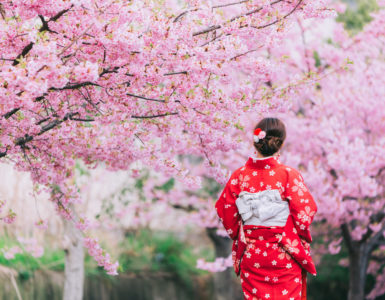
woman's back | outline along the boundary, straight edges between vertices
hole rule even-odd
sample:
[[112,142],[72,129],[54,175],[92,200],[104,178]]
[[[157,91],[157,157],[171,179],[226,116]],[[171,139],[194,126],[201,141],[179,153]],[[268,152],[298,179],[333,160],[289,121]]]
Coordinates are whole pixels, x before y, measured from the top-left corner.
[[[242,288],[246,299],[296,299],[306,299],[306,271],[315,275],[316,271],[310,253],[310,247],[311,237],[309,227],[317,210],[316,204],[298,171],[281,163],[277,154],[266,157],[258,157],[250,156],[245,164],[233,172],[215,206],[218,214],[230,237],[234,240],[232,252],[235,271],[241,278]],[[271,150],[268,146],[268,132],[266,141],[261,143],[262,138],[256,138],[255,143],[265,151]],[[282,141],[278,139],[278,144],[282,146]]]

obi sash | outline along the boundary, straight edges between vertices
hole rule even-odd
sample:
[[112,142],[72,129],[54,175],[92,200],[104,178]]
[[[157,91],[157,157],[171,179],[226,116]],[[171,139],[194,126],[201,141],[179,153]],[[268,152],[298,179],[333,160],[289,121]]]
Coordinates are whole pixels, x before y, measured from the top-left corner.
[[280,193],[276,188],[271,190],[265,190],[260,192],[254,193],[243,191],[240,193],[236,201],[236,205],[243,221],[244,225],[278,226],[284,226],[290,213],[288,202],[282,200]]
[[[310,247],[311,237],[301,238],[298,234],[292,215],[290,213],[287,202],[282,200],[277,190],[278,195],[273,193],[262,193],[264,192],[254,193],[242,192],[236,202],[238,209],[243,221],[240,225],[237,239],[233,242],[232,251],[233,264],[235,272],[239,277],[240,271],[240,264],[247,245],[247,236],[252,237],[253,227],[256,229],[260,226],[264,227],[269,226],[273,226],[272,233],[276,234],[278,240],[278,244],[291,255],[294,260],[305,270],[313,275],[316,275],[316,269],[310,254]],[[247,232],[245,235],[244,225],[247,225]]]

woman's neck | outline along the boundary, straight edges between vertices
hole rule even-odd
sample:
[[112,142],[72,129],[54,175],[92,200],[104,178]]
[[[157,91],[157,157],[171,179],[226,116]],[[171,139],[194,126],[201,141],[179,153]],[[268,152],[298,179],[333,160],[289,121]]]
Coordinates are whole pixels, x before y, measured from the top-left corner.
[[276,155],[277,155],[278,152],[273,154],[274,155],[268,156],[263,156],[262,154],[255,150],[254,152],[254,156],[257,158],[261,158],[260,159],[272,157]]
[[259,158],[265,158],[265,156],[264,156],[257,151],[256,152],[256,157]]

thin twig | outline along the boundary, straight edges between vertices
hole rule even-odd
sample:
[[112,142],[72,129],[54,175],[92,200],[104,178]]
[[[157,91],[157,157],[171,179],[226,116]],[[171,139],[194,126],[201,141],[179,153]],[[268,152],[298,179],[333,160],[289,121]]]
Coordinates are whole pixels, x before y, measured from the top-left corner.
[[65,46],[63,50],[57,55],[60,56],[71,47],[72,47],[72,45],[76,43],[82,36],[86,34],[89,29],[94,25],[92,24],[90,24],[83,33],[76,37],[69,45]]
[[262,29],[275,24],[280,21],[283,20],[292,14],[299,6],[302,2],[304,0],[299,0],[295,7],[288,13],[284,16],[282,18],[278,18],[274,21],[270,23],[260,26],[250,26],[257,29]]
[[[257,8],[248,12],[235,16],[228,21],[225,22],[220,25],[213,25],[209,27],[199,31],[193,33],[193,36],[196,36],[207,33],[220,28],[224,25],[228,23],[232,22],[243,17],[251,15],[258,12],[262,10],[265,6],[261,6]],[[272,5],[271,6],[283,1],[284,0],[275,0],[268,5]],[[302,1],[303,0],[299,1],[302,2]]]
[[172,115],[177,115],[180,113],[176,112],[168,112],[164,114],[153,115],[145,116],[140,116],[132,115],[131,118],[136,118],[143,119],[154,118],[167,116]]
[[[254,49],[250,50],[244,53],[239,54],[231,58],[230,59],[230,60],[234,60],[240,57],[249,54],[247,53],[251,53],[256,51],[259,49]],[[260,48],[263,46],[258,47]]]
[[243,0],[243,1],[228,3],[229,4],[224,4],[213,6],[212,9],[226,7],[239,4],[245,3],[251,1],[249,0]]
[[186,71],[181,71],[179,72],[173,72],[162,74],[165,76],[177,75],[180,74],[186,75],[189,73]]
[[160,99],[149,98],[147,97],[141,96],[129,93],[126,93],[126,95],[137,98],[149,101],[160,102],[164,103],[167,101]]

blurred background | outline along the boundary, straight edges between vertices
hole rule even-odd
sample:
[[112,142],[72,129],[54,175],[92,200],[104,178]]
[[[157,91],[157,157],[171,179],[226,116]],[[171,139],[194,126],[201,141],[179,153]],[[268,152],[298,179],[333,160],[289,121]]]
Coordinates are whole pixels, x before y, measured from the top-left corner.
[[[168,178],[137,163],[132,164],[130,171],[109,172],[103,165],[89,171],[81,162],[76,163],[74,181],[81,194],[83,202],[75,207],[79,216],[89,220],[93,234],[110,254],[119,261],[118,276],[109,276],[77,243],[78,236],[73,225],[56,216],[55,209],[49,199],[49,195],[35,190],[29,174],[15,171],[12,165],[0,164],[0,195],[18,216],[12,225],[0,224],[0,299],[8,300],[33,299],[45,300],[62,299],[65,279],[65,263],[72,257],[84,263],[85,280],[84,299],[135,299],[139,300],[160,299],[207,299],[234,300],[243,299],[239,281],[235,275],[229,258],[231,246],[231,241],[219,225],[214,209],[214,204],[223,188],[210,176],[205,176],[205,168],[202,164],[202,156],[180,156],[179,159],[197,170],[203,176],[202,186],[199,190],[189,191],[174,178]],[[341,228],[333,225],[333,218],[319,218],[313,225],[314,237],[313,250],[319,275],[308,277],[308,300],[334,300],[347,299],[349,287],[349,265],[354,257],[342,239]],[[323,32],[325,44],[333,45],[336,25],[343,26],[348,39],[354,40],[373,19],[372,14],[380,10],[375,0],[347,0],[340,3],[343,7],[334,21],[325,22],[318,30]],[[371,299],[385,299],[384,252],[380,240],[374,250],[368,254],[369,265],[365,282],[365,294],[371,293]],[[303,164],[298,157],[298,147],[307,147],[302,145],[294,145],[290,138],[282,150],[282,159],[284,163],[297,166],[304,171],[304,178],[317,197],[324,194],[314,178],[323,178],[326,185],[328,181],[316,164]],[[282,115],[292,136],[306,136],[310,130],[316,139],[316,130],[305,117],[314,117],[309,107],[297,103],[292,110],[296,112],[289,117]],[[310,50],[311,64],[320,69],[325,63],[322,57],[328,50],[320,46],[321,50],[315,48]],[[363,110],[343,101],[344,109],[340,114],[347,118]],[[323,200],[320,215],[337,209]],[[308,161],[322,161],[321,155],[314,151]],[[380,93],[372,107],[380,106],[384,101]],[[340,187],[329,185],[328,195],[334,191],[337,196]],[[374,217],[370,217],[372,227],[380,224]],[[227,163],[228,169],[235,170],[239,165]],[[356,157],[362,153],[347,145]],[[245,152],[238,157],[239,163],[246,160]],[[324,116],[333,124],[333,118],[329,118],[325,108]],[[247,131],[242,138],[251,139],[251,134]],[[357,87],[360,81],[359,77],[351,84]],[[362,91],[358,103],[368,94]],[[383,206],[375,206],[376,212],[383,211]],[[307,172],[319,175],[307,178]],[[330,176],[339,171],[328,170]],[[365,180],[364,185],[369,188],[371,183]],[[377,116],[379,120],[385,121],[384,116]],[[368,201],[368,206],[375,205],[373,201]],[[383,60],[383,48],[379,50]],[[343,136],[345,130],[339,126]],[[256,122],[252,117],[251,126]],[[339,95],[337,91],[329,95]],[[370,113],[365,118],[371,119]],[[342,81],[347,79],[338,77]]]

